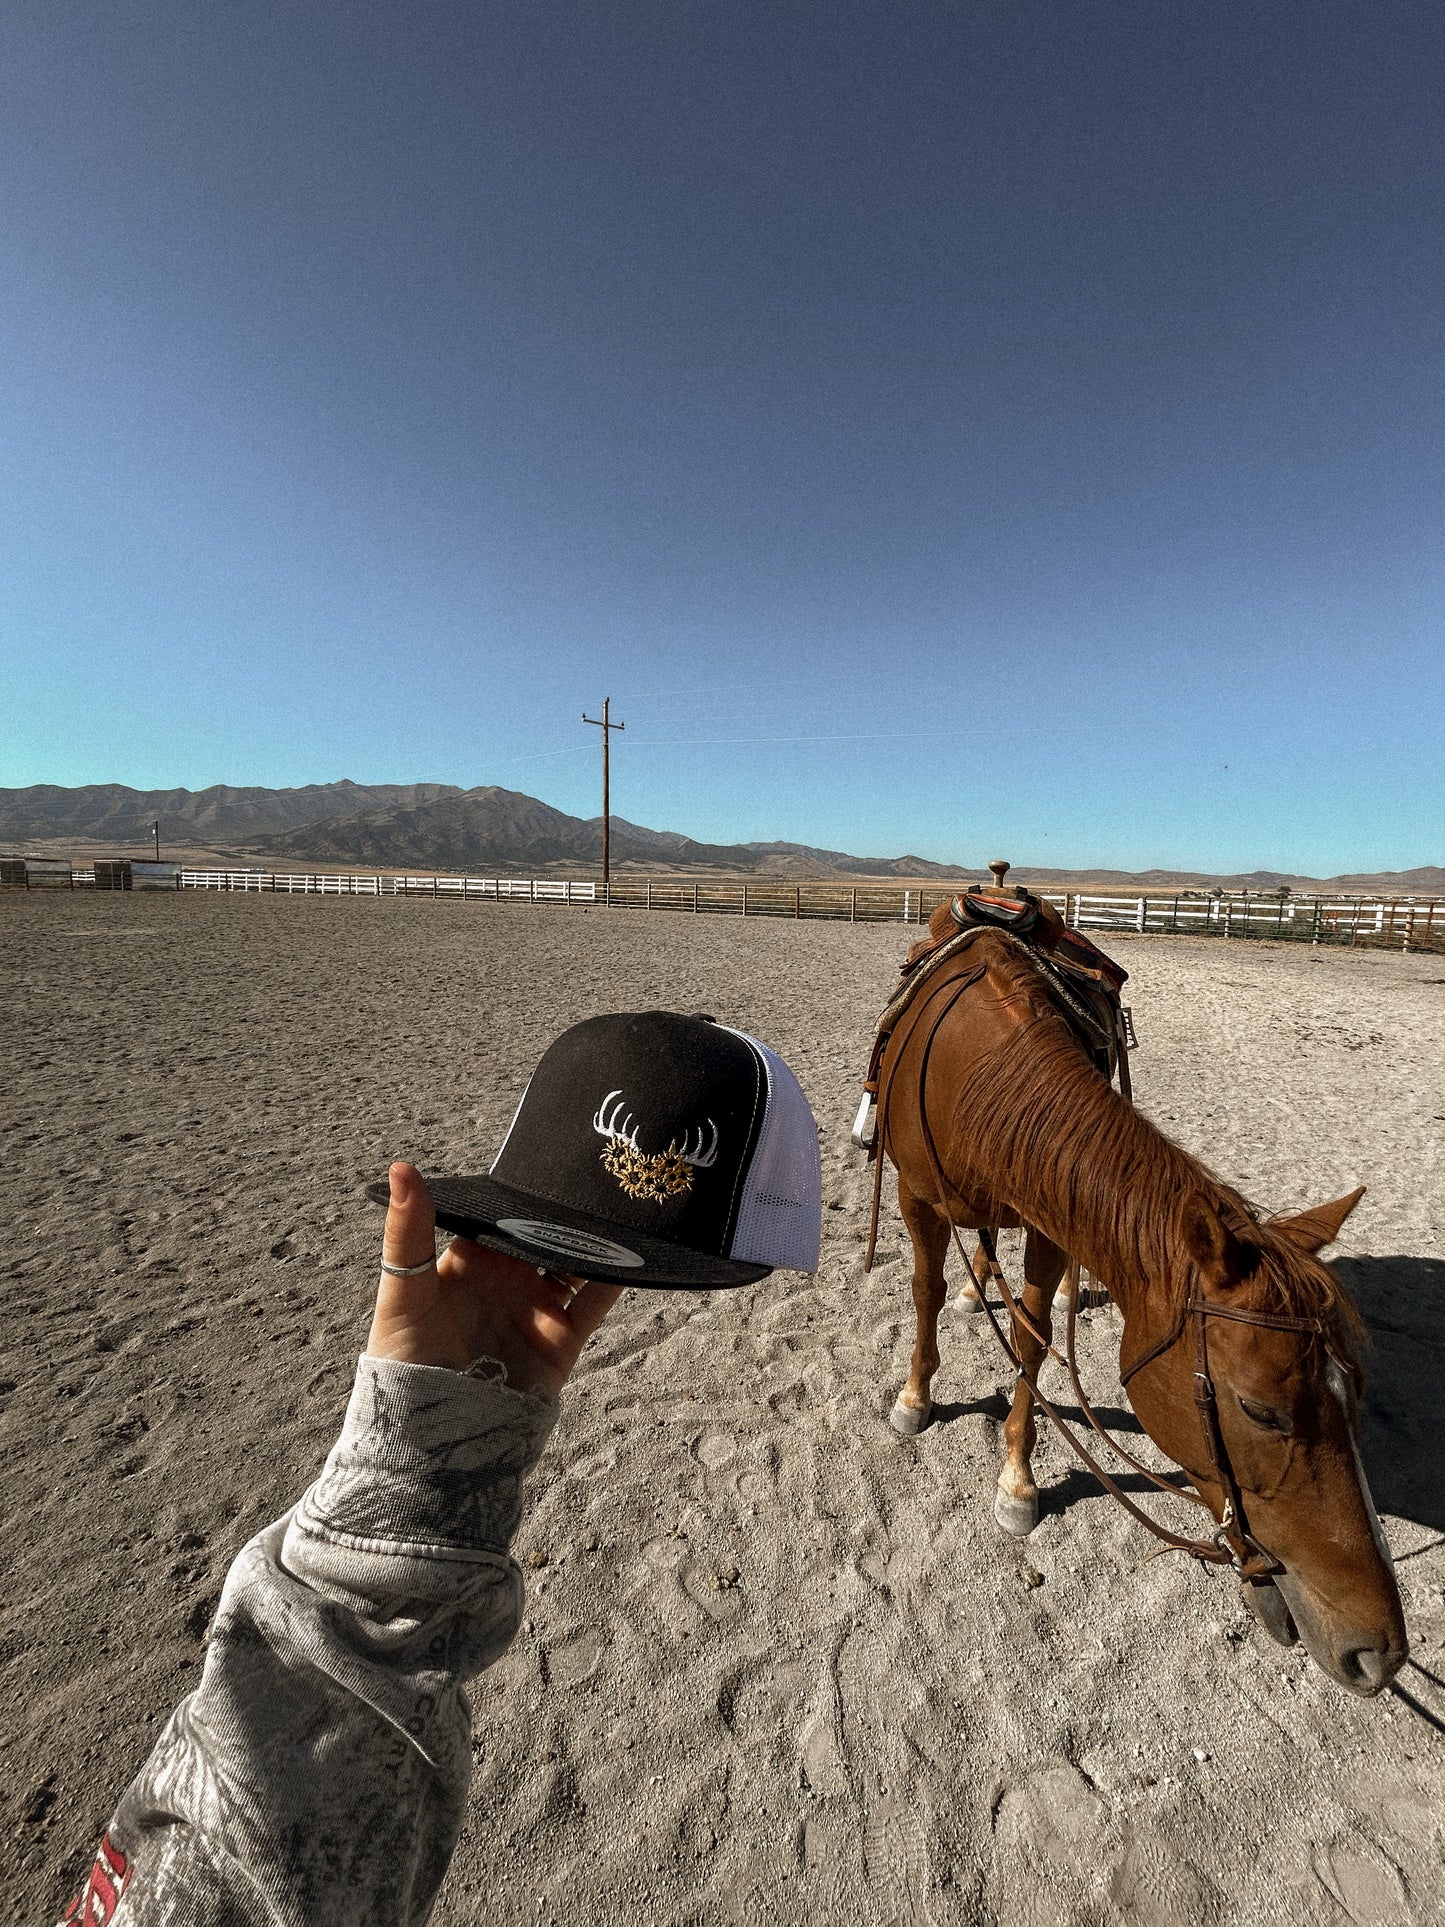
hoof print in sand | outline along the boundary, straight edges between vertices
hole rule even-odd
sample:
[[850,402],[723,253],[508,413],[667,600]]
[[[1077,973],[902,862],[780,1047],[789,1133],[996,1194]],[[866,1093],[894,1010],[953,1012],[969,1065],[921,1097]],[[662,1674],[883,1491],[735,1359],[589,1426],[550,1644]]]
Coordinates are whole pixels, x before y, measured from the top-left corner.
[[744,1603],[737,1567],[727,1565],[717,1568],[693,1564],[682,1573],[682,1583],[689,1596],[717,1623],[731,1621],[741,1614]]
[[1361,1837],[1327,1846],[1316,1846],[1311,1853],[1311,1868],[1315,1877],[1358,1927],[1393,1927],[1412,1918],[1401,1877],[1396,1868]]
[[709,1431],[698,1440],[693,1449],[697,1460],[710,1471],[718,1470],[735,1458],[737,1447],[736,1440],[732,1435],[718,1431]]
[[599,1669],[607,1644],[605,1636],[595,1629],[586,1628],[544,1648],[548,1682],[564,1686],[576,1686],[591,1680]]

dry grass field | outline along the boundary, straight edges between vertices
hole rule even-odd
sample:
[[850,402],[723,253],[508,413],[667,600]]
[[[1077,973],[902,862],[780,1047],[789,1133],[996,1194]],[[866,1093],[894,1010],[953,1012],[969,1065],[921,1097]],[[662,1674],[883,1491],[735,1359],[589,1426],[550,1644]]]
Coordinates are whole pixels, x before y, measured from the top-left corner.
[[[230,1557],[308,1483],[338,1426],[374,1286],[380,1217],[362,1191],[396,1154],[445,1170],[486,1168],[533,1060],[558,1029],[592,1011],[660,1006],[714,1012],[778,1045],[797,1071],[822,1125],[826,1234],[822,1270],[720,1295],[630,1293],[583,1356],[517,1546],[531,1594],[522,1636],[479,1686],[471,1815],[436,1920],[593,1923],[1148,1923],[1437,1923],[1445,1918],[1445,1732],[1393,1694],[1360,1702],[1252,1630],[1231,1581],[1172,1557],[1140,1565],[1152,1545],[1045,1440],[1038,1458],[1046,1513],[1028,1543],[1004,1540],[990,1513],[1007,1374],[975,1322],[947,1310],[937,1423],[905,1444],[885,1424],[912,1342],[905,1238],[890,1212],[877,1269],[860,1268],[868,1168],[847,1141],[869,1035],[906,940],[903,930],[418,901],[65,894],[0,899],[7,1242],[0,1394],[5,1553],[0,1793],[12,1919],[52,1921],[157,1723],[196,1677],[201,1638]],[[1134,1061],[1137,1100],[1170,1132],[1269,1209],[1299,1208],[1369,1183],[1336,1257],[1376,1333],[1364,1447],[1406,1601],[1416,1661],[1400,1682],[1445,1722],[1445,1492],[1438,1461],[1445,1378],[1445,984],[1440,959],[1166,938],[1118,938],[1142,1045]],[[1098,1403],[1123,1415],[1112,1311],[1084,1333]]]

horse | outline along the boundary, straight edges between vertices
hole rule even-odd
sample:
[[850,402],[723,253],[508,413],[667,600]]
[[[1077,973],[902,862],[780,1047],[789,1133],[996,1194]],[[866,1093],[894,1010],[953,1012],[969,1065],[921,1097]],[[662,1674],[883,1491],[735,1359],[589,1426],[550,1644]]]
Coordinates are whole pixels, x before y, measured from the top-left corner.
[[[975,1276],[986,1287],[995,1270],[992,1229],[1025,1228],[1024,1284],[1009,1319],[1017,1370],[994,1513],[1005,1532],[1024,1538],[1038,1522],[1039,1496],[1032,1469],[1038,1372],[1052,1337],[1052,1302],[1071,1260],[1103,1283],[1122,1315],[1120,1371],[1137,1418],[1219,1523],[1211,1545],[1173,1538],[1177,1547],[1234,1567],[1256,1616],[1283,1645],[1301,1637],[1313,1658],[1340,1686],[1366,1697],[1381,1692],[1409,1655],[1400,1595],[1357,1445],[1363,1325],[1345,1290],[1316,1254],[1335,1238],[1363,1188],[1309,1212],[1267,1219],[1118,1095],[1065,1016],[1046,972],[1024,943],[987,928],[931,974],[893,1026],[879,1060],[877,1154],[897,1167],[899,1207],[912,1243],[916,1335],[909,1374],[891,1414],[895,1431],[912,1435],[929,1422],[947,1249],[961,1227],[978,1230],[986,1261]],[[964,1302],[981,1303],[971,1278]]]

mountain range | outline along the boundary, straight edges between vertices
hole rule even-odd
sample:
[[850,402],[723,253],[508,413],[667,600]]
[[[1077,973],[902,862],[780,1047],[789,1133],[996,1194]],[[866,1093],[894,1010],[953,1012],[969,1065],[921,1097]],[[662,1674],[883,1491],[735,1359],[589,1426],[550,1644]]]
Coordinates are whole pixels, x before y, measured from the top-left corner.
[[[139,791],[116,784],[0,790],[0,845],[13,849],[69,842],[82,855],[88,845],[128,846],[139,855],[150,845],[152,823],[159,822],[162,843],[172,851],[209,852],[225,860],[252,859],[271,867],[310,865],[527,874],[594,870],[600,865],[601,819],[573,817],[531,796],[493,786],[465,789],[448,784],[362,785],[345,780],[290,789],[219,785],[197,792],[181,789]],[[700,872],[796,878],[986,878],[987,870],[912,856],[866,857],[784,841],[713,845],[612,817],[612,864],[618,873]],[[1147,890],[1214,887],[1445,894],[1445,867],[1322,878],[1270,871],[1225,875],[1166,869],[1133,872],[1031,867],[1020,863],[1015,877],[1043,885],[1083,883]]]

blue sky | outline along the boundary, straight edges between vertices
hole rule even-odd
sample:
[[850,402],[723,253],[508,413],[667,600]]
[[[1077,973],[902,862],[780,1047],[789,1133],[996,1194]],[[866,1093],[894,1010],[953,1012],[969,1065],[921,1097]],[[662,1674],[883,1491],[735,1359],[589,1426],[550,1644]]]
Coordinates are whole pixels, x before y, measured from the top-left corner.
[[1445,17],[1435,5],[757,5],[348,4],[17,1],[0,34],[0,783],[287,784],[319,780],[497,782],[586,815],[598,809],[596,734],[579,717],[615,700],[614,808],[631,819],[717,841],[780,837],[875,854],[1332,873],[1444,861]]

